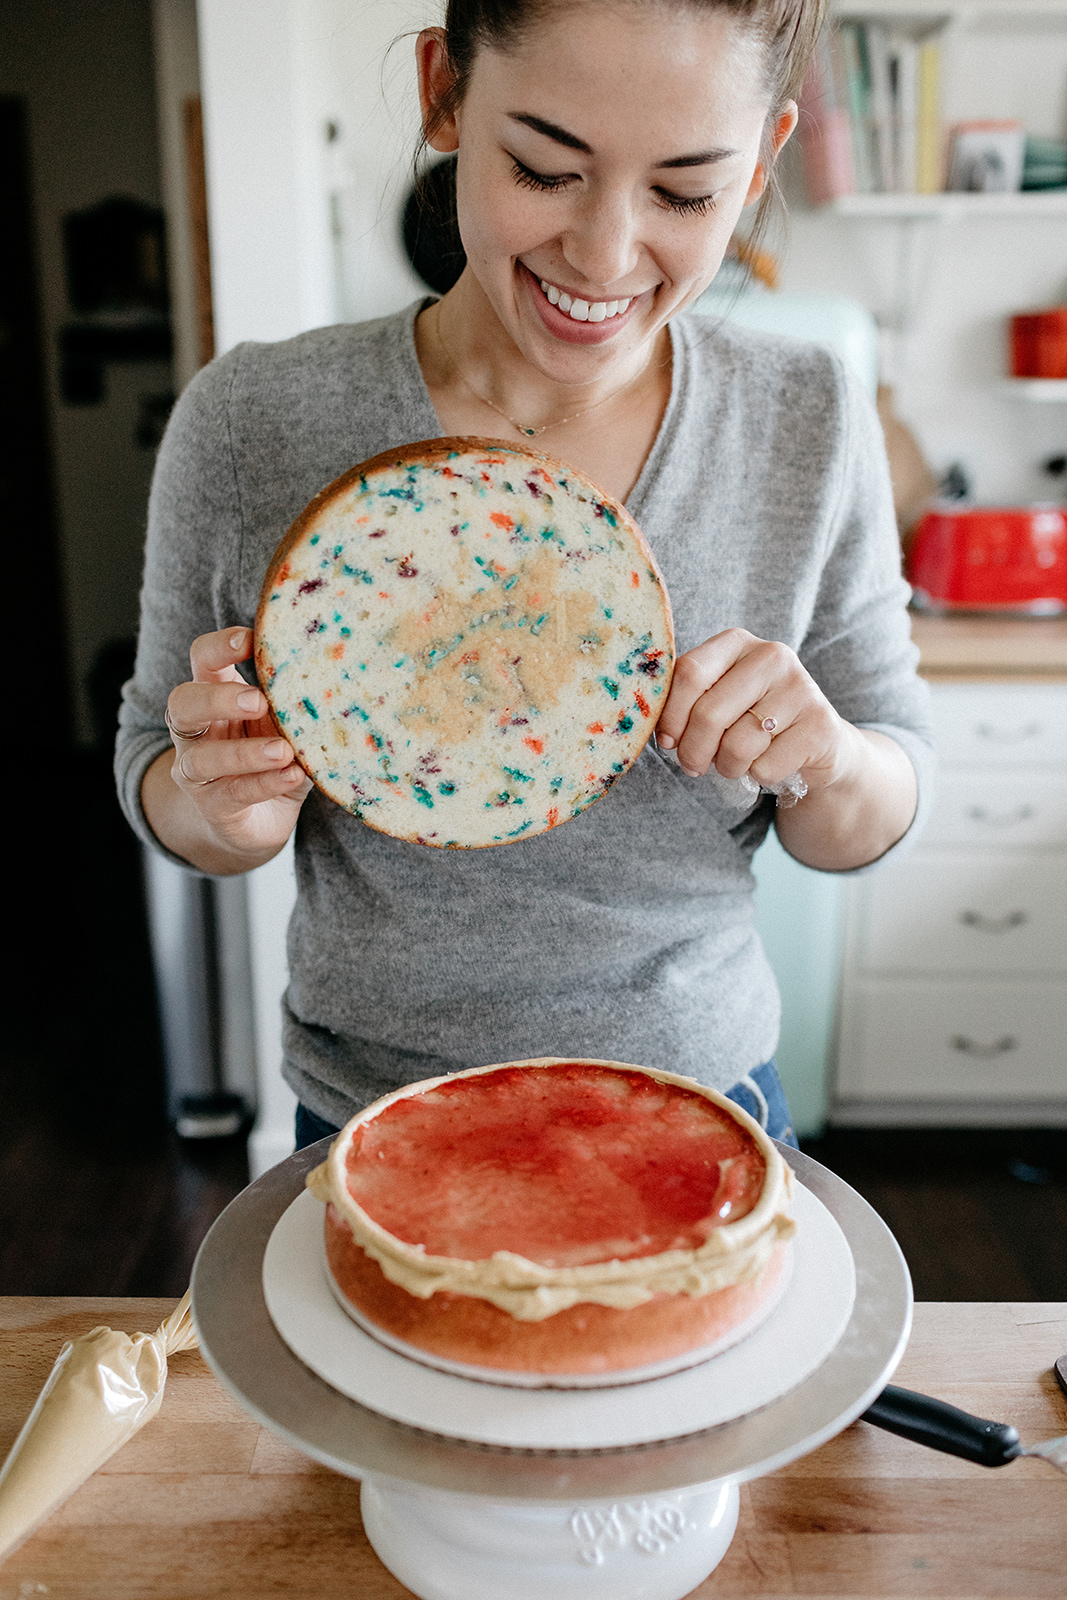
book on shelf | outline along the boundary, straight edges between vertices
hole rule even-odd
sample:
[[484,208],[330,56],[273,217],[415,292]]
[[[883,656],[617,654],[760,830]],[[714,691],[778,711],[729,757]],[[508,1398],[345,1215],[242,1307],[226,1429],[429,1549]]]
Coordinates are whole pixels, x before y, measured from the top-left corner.
[[818,206],[855,191],[857,184],[850,128],[847,75],[836,34],[824,34],[812,58],[801,99],[798,132],[802,153],[806,193],[810,204]]
[[820,43],[802,93],[800,134],[808,199],[817,206],[849,193],[933,193],[942,189],[943,163],[940,109],[941,51],[937,24],[844,19]]

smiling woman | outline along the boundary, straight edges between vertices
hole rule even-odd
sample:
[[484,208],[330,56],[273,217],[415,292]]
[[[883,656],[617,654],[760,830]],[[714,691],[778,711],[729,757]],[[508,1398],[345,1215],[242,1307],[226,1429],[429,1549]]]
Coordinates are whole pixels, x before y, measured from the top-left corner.
[[[770,1061],[778,1034],[778,992],[752,923],[750,858],[772,824],[797,858],[824,870],[858,870],[913,838],[931,764],[924,690],[915,677],[884,448],[874,412],[830,353],[686,314],[716,272],[743,209],[767,206],[776,156],[796,123],[795,95],[823,15],[819,0],[450,0],[443,27],[424,30],[415,47],[426,142],[456,156],[457,214],[467,265],[450,292],[375,323],[318,330],[277,346],[244,345],[211,364],[184,393],[167,430],[152,498],[138,672],[128,687],[117,764],[127,814],[144,839],[203,872],[241,873],[273,857],[295,831],[299,895],[290,931],[284,1072],[320,1135],[397,1086],[486,1062],[547,1055],[627,1060],[689,1075],[734,1095],[778,1135],[790,1137],[788,1112]],[[323,485],[386,450],[452,435],[536,443],[637,519],[670,592],[680,656],[650,743],[598,805],[565,825],[492,851],[437,851],[369,829],[311,785],[247,669],[256,600],[279,538]],[[774,784],[799,771],[808,793],[791,811],[731,798],[715,776]]]
[[[702,293],[718,269],[742,208],[761,198],[774,157],[796,122],[796,106],[768,82],[768,49],[751,13],[701,5],[635,4],[611,5],[451,8],[449,29],[426,29],[418,41],[420,88],[428,142],[439,152],[457,151],[457,212],[470,267],[446,300],[420,319],[417,338],[421,364],[441,420],[458,432],[486,430],[488,408],[528,437],[553,429],[552,444],[621,499],[632,489],[655,436],[669,392],[670,354],[666,323]],[[611,437],[585,418],[610,405]]]

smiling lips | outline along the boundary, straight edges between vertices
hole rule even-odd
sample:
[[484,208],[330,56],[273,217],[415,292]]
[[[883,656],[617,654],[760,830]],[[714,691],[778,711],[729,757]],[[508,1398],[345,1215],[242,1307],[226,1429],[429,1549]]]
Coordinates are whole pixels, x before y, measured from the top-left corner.
[[606,302],[589,302],[583,299],[572,297],[544,280],[539,280],[541,290],[551,304],[567,315],[575,322],[603,322],[625,312],[631,304],[631,298]]

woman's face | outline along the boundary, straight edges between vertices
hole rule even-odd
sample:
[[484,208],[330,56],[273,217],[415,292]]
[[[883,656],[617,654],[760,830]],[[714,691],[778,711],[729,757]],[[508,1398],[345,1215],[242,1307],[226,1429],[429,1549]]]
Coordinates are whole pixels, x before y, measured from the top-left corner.
[[[676,313],[701,293],[718,269],[741,210],[762,192],[763,174],[757,163],[769,103],[760,81],[761,58],[758,43],[723,11],[699,12],[688,6],[583,3],[561,6],[511,50],[482,49],[475,61],[465,98],[454,119],[433,142],[438,149],[458,149],[457,183],[459,220],[470,269],[500,324],[524,356],[546,375],[564,382],[592,381],[638,350]],[[780,145],[796,121],[792,108],[775,131]],[[424,89],[434,70],[432,49],[423,48]]]

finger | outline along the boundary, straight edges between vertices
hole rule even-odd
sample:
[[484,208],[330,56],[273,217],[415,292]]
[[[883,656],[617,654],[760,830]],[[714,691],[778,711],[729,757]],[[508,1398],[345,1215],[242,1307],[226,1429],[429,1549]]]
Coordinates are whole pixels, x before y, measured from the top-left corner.
[[177,778],[192,788],[250,774],[279,772],[294,764],[293,751],[285,740],[276,737],[272,739],[225,739],[183,746],[174,765]]
[[237,677],[236,664],[250,658],[252,653],[253,635],[251,628],[237,626],[199,636],[193,643],[190,650],[193,681],[231,681]]
[[238,724],[256,721],[266,716],[268,707],[262,691],[235,675],[233,682],[203,681],[179,685],[168,698],[171,731],[181,737],[183,729],[189,737],[197,730],[213,723]]
[[678,747],[679,764],[694,776],[705,773],[713,763],[724,777],[740,777],[784,729],[792,725],[803,712],[807,698],[804,682],[797,677],[775,684],[769,697],[758,694],[766,675],[761,671],[757,679],[747,660],[733,668],[695,703]]
[[810,788],[819,788],[833,779],[848,726],[832,707],[815,705],[809,708],[795,724],[773,739],[767,750],[753,762],[751,769],[753,776],[763,783],[778,783],[794,772],[801,772]]
[[[706,771],[712,763],[722,776],[734,779],[755,768],[755,764],[768,752],[782,733],[792,725],[793,719],[779,707],[779,716],[760,715],[758,708],[749,708],[733,723],[722,731],[715,749],[708,756],[706,743],[698,749],[699,725],[694,729],[693,748],[688,748],[689,733],[685,736],[679,749],[679,762],[686,770],[694,762],[705,761],[702,771]],[[774,724],[770,729],[763,724],[768,721]]]
[[302,802],[313,786],[307,776],[294,760],[277,772],[260,771],[238,776],[223,777],[213,781],[191,781],[182,775],[178,768],[189,765],[188,755],[180,753],[176,758],[172,775],[178,787],[193,799],[199,808],[214,825],[224,827],[243,812],[262,804],[279,800]]
[[758,641],[743,629],[730,629],[679,657],[675,664],[670,691],[656,727],[656,739],[661,748],[674,749],[685,732],[692,710],[701,697]]

